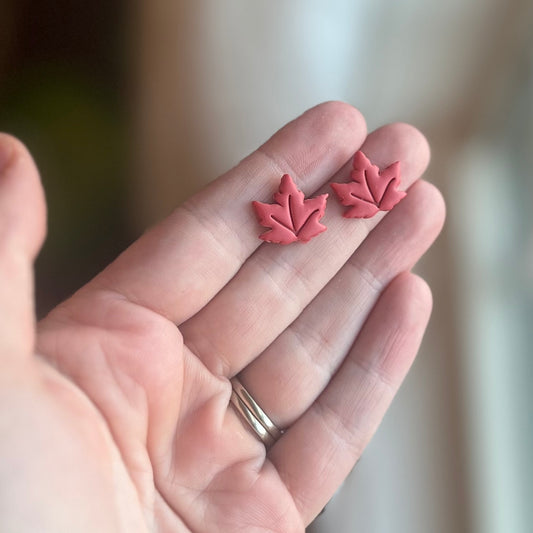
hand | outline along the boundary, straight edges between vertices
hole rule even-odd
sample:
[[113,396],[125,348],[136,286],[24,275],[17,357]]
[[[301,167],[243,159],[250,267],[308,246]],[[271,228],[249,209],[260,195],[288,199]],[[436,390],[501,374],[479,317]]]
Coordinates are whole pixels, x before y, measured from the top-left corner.
[[[267,143],[144,235],[98,276],[52,312],[35,329],[32,299],[32,262],[44,238],[44,201],[36,170],[25,148],[7,135],[0,138],[0,153],[7,153],[7,166],[0,176],[0,356],[1,360],[0,529],[7,532],[203,531],[208,532],[258,531],[299,532],[317,515],[352,468],[375,431],[414,358],[430,314],[431,296],[425,282],[408,272],[436,237],[444,221],[442,196],[429,184],[418,180],[430,159],[426,140],[413,128],[402,123],[385,126],[367,136],[363,117],[349,105],[332,102],[315,107],[275,134]],[[366,220],[342,219],[342,208],[331,195],[324,220],[328,231],[306,244],[281,245],[261,244],[251,200],[270,201],[282,174],[288,171],[305,194],[330,190],[326,182],[348,177],[347,161],[359,147],[380,167],[401,160],[403,187],[409,187],[408,196],[389,213]],[[268,452],[229,404],[231,389],[229,378],[236,374],[284,434]]]

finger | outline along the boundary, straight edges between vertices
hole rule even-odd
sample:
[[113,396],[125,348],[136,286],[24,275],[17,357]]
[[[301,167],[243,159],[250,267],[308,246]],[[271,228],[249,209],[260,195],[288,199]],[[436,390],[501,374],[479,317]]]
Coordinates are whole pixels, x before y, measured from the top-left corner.
[[[299,244],[282,247],[274,245],[262,246],[243,266],[239,272],[209,304],[181,328],[185,341],[212,372],[230,377],[240,371],[264,350],[301,312],[306,306],[339,270],[370,232],[383,217],[383,212],[371,219],[346,219],[342,217],[343,209],[335,200],[328,203],[325,225],[329,228],[323,237],[314,239],[304,245]],[[383,167],[397,160],[401,160],[403,186],[407,187],[420,176],[428,164],[429,152],[426,140],[418,130],[405,124],[393,124],[381,128],[369,135],[362,148],[372,161]],[[333,180],[346,179],[347,169],[343,169]]]
[[7,134],[0,134],[0,322],[0,356],[10,358],[22,353],[31,354],[34,341],[33,265],[33,261],[43,242],[46,228],[46,210],[43,192],[36,167],[26,148],[17,140]]
[[125,252],[92,283],[92,287],[104,287],[125,295],[128,299],[157,311],[179,324],[198,311],[234,276],[244,262],[262,242],[257,237],[258,228],[251,205],[252,200],[269,202],[282,174],[290,173],[301,190],[311,192],[335,173],[360,146],[367,134],[363,116],[351,106],[338,102],[328,102],[311,109],[283,128],[254,153],[176,210],[173,214],[142,237]]
[[340,271],[292,324],[255,360],[241,372],[240,378],[243,384],[278,427],[287,427],[306,411],[323,390],[344,359],[357,335],[384,288],[400,273],[411,269],[436,238],[443,226],[445,209],[441,194],[434,186],[421,180],[412,186],[406,198],[377,226]]
[[419,278],[411,274],[402,274],[391,283],[380,298],[346,360],[323,393],[312,406],[284,435],[271,450],[270,458],[293,497],[306,524],[310,522],[324,506],[350,471],[373,435],[397,391],[417,352],[431,311],[431,294],[427,285]]

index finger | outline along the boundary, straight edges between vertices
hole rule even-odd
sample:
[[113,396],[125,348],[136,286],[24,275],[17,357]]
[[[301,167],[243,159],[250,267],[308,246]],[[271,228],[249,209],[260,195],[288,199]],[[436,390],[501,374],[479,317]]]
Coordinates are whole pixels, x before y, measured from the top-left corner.
[[280,130],[256,151],[178,208],[167,218],[146,233],[91,282],[90,286],[116,291],[135,303],[154,310],[178,324],[195,314],[234,276],[244,262],[262,243],[257,236],[257,225],[251,206],[253,200],[269,202],[282,174],[289,173],[304,193],[312,192],[333,175],[361,145],[366,135],[366,125],[361,113],[351,106],[340,102],[328,102],[312,108]]

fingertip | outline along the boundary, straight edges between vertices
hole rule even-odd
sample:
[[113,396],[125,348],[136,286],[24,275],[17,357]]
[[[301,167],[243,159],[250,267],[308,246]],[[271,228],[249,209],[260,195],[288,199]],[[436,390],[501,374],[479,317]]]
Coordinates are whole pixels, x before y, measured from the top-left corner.
[[431,311],[433,306],[433,297],[431,288],[426,280],[416,274],[411,273],[412,280],[413,286],[413,292],[416,296],[419,302],[420,302],[420,306],[428,311],[428,315]]
[[434,239],[441,231],[445,222],[446,216],[446,205],[442,194],[436,186],[427,181],[421,179],[411,186],[408,193],[411,198],[411,215],[413,218],[413,225],[418,228],[423,228],[430,232]]
[[407,309],[404,309],[404,316],[409,317],[413,317],[415,322],[419,323],[420,319],[425,317],[427,322],[431,313],[433,305],[433,298],[431,289],[428,283],[421,277],[411,272],[404,272],[396,277],[392,282],[397,293],[398,301],[407,303]]
[[346,102],[338,100],[330,100],[318,104],[315,109],[319,109],[321,111],[334,117],[339,117],[346,121],[348,126],[349,125],[360,127],[363,126],[366,131],[366,121],[361,111],[352,105]]
[[337,100],[332,100],[321,103],[305,112],[323,117],[324,127],[334,128],[344,135],[354,135],[357,142],[361,144],[366,136],[367,130],[366,120],[361,112],[353,106],[345,102]]
[[442,229],[446,220],[446,205],[444,197],[441,191],[433,184],[429,182],[422,180],[421,183],[423,183],[426,188],[428,192],[428,195],[431,199],[431,208],[434,214],[434,219],[437,223],[437,229],[439,234]]
[[426,137],[415,127],[409,124],[401,122],[396,122],[384,126],[374,131],[367,138],[363,149],[365,154],[369,155],[372,162],[382,168],[386,167],[396,161],[400,161],[402,181],[407,186],[423,174],[429,164],[430,158],[430,148]]
[[395,135],[394,136],[399,146],[405,149],[409,148],[411,154],[418,163],[421,173],[426,169],[429,164],[431,156],[431,151],[429,143],[424,134],[417,128],[410,124],[402,122],[394,122],[388,126]]
[[14,154],[15,139],[8,135],[0,132],[0,173],[3,175],[9,166],[11,165]]
[[266,156],[267,162],[276,172],[272,175],[273,183],[279,182],[279,174],[289,173],[293,180],[302,191],[309,193],[320,187],[346,164],[356,151],[360,148],[366,137],[367,132],[365,118],[356,108],[344,102],[336,101],[327,101],[319,104],[305,111],[301,115],[284,126],[256,151],[248,160],[259,153],[263,164]]
[[21,160],[28,162],[35,166],[33,158],[25,144],[19,139],[11,134],[4,132],[0,132],[0,154],[6,154],[5,156],[0,155],[0,158],[4,159],[5,163],[1,167],[2,174],[7,174],[8,170],[16,165]]
[[6,133],[0,133],[0,164],[5,163],[0,168],[0,216],[5,230],[4,234],[7,238],[14,237],[27,251],[34,258],[41,247],[46,234],[46,204],[43,190],[38,171],[33,159],[26,146],[18,138]]

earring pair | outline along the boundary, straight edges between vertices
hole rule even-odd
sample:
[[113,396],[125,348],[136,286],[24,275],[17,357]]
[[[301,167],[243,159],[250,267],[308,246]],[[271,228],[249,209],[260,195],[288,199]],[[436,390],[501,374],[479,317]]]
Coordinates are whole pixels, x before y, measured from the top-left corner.
[[[273,195],[275,203],[271,204],[254,201],[253,206],[260,224],[270,229],[258,237],[267,242],[283,244],[289,244],[296,241],[307,242],[328,228],[319,222],[325,213],[328,194],[323,194],[306,200],[303,192],[298,189],[289,174],[283,174],[278,192]],[[351,176],[351,181],[347,183],[332,183],[331,186],[340,203],[349,208],[342,214],[346,218],[370,218],[380,211],[390,211],[407,193],[399,190],[400,180],[400,161],[396,162],[382,170],[371,162],[362,151],[357,151],[353,158]]]

